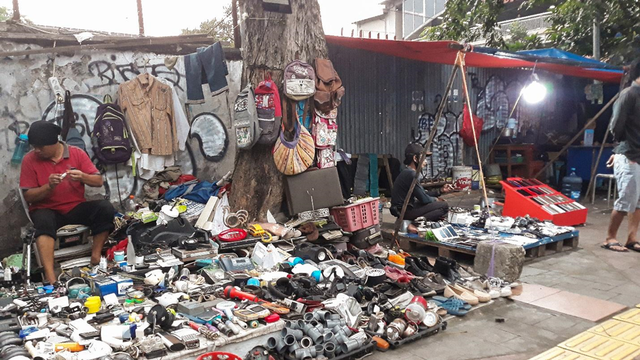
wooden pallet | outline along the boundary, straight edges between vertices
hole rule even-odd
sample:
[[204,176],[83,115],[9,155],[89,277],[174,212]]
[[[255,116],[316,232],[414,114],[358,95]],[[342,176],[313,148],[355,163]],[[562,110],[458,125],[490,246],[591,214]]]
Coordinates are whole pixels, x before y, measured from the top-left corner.
[[[542,244],[535,244],[525,247],[526,255],[526,260],[530,260],[564,251],[576,249],[579,244],[579,234],[577,230],[571,233],[559,235],[555,237],[545,239]],[[438,255],[451,258],[466,257],[475,257],[475,249],[464,247],[455,246],[443,243],[424,240],[407,236],[399,235],[400,246],[410,251],[414,251],[420,246],[424,246],[437,249]],[[383,228],[382,233],[384,239],[391,240],[393,236],[393,230]]]
[[531,259],[562,252],[566,250],[572,250],[577,249],[579,242],[579,236],[577,231],[571,232],[573,233],[564,234],[551,238],[553,241],[529,248],[525,247],[526,254],[526,258]]
[[[456,258],[460,256],[475,256],[475,250],[452,246],[447,244],[436,242],[423,240],[407,236],[399,235],[398,237],[401,247],[410,251],[415,251],[420,246],[424,246],[437,249],[438,256],[441,256],[451,258]],[[392,240],[393,236],[393,230],[383,229],[382,234],[383,238],[387,240]]]

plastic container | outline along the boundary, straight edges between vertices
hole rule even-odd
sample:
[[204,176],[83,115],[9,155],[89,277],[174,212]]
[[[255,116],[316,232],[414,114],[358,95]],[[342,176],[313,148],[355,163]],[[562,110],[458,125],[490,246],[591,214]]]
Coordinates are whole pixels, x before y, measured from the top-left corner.
[[24,156],[29,152],[29,148],[28,137],[26,134],[20,134],[16,141],[16,146],[13,153],[11,160],[11,164],[20,164]]
[[584,136],[583,145],[586,146],[593,146],[595,130],[593,129],[587,129],[586,131],[585,129]]
[[197,360],[242,360],[242,358],[241,357],[231,353],[223,352],[211,352],[200,355],[195,359]]
[[134,195],[130,195],[127,200],[126,200],[124,205],[127,212],[136,212],[137,210],[137,206],[136,204]]
[[379,224],[379,198],[366,198],[349,205],[335,207],[331,209],[331,214],[334,218],[337,224],[345,231],[352,232]]
[[453,166],[453,184],[457,190],[470,190],[472,183],[472,167],[468,166]]
[[569,175],[564,177],[562,181],[562,194],[576,201],[580,199],[582,187],[582,182],[583,182],[582,178],[576,175],[576,169],[571,167],[571,171]]

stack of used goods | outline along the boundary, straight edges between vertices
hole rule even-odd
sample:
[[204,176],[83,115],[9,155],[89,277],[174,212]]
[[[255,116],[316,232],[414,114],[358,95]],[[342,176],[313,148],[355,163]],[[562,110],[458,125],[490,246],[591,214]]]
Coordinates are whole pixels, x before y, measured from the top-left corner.
[[[281,224],[272,222],[248,223],[243,210],[233,212],[226,205],[218,215],[216,205],[226,197],[212,196],[192,224],[181,215],[166,217],[167,209],[158,213],[156,222],[144,222],[139,214],[153,212],[143,207],[125,221],[119,231],[124,239],[107,252],[107,257],[98,268],[69,270],[61,274],[57,284],[17,284],[5,290],[0,302],[3,319],[0,323],[0,330],[7,339],[0,353],[11,352],[36,359],[97,359],[108,355],[114,358],[175,358],[202,354],[225,345],[263,336],[262,346],[250,350],[249,356],[268,355],[277,358],[358,358],[376,350],[384,351],[445,330],[447,315],[463,316],[474,306],[501,296],[510,296],[520,286],[477,274],[447,258],[431,259],[393,250],[380,244],[378,198],[363,199],[325,211],[318,210]],[[166,206],[177,209],[184,200],[175,199]],[[212,237],[212,229],[225,228]],[[220,214],[222,225],[215,224]],[[351,215],[359,211],[357,221]]]

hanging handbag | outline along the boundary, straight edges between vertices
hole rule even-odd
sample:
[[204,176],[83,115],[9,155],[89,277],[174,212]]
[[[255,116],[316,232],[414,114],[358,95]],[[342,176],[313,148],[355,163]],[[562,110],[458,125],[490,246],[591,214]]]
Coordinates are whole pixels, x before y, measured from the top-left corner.
[[305,127],[300,123],[297,111],[294,111],[295,122],[294,120],[295,133],[294,138],[289,142],[285,137],[285,124],[288,120],[287,115],[288,102],[286,99],[283,108],[283,117],[282,128],[279,136],[273,149],[273,155],[276,167],[279,171],[286,175],[295,175],[303,172],[309,168],[313,163],[315,156],[315,144],[313,138]]

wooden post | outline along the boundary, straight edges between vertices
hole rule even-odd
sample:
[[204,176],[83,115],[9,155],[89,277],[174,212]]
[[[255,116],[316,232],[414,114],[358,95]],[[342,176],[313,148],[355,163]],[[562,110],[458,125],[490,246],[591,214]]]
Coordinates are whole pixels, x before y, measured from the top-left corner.
[[137,9],[139,28],[139,34],[140,36],[144,36],[145,35],[144,26],[143,13],[142,4],[142,0],[137,0]]
[[409,188],[400,213],[396,221],[393,234],[393,239],[399,248],[398,237],[398,233],[406,212],[409,203],[413,195],[413,191],[417,183],[420,176],[424,161],[437,132],[437,127],[439,122],[446,107],[446,103],[460,65],[460,58],[463,54],[459,52],[453,69],[440,104],[428,139],[420,156],[414,178]]
[[238,25],[238,10],[237,1],[239,0],[232,0],[232,10],[231,8],[232,16],[233,29],[234,43],[234,47],[237,49],[241,48],[241,42],[240,29]]
[[12,20],[18,22],[20,21],[21,16],[19,8],[19,0],[13,0],[12,5],[13,3],[13,9]]

